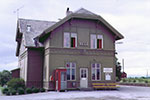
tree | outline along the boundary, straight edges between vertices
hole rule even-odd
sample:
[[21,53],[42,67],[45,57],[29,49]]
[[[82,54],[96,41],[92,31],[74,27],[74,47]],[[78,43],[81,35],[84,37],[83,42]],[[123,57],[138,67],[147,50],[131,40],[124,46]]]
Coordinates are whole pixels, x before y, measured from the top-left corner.
[[117,62],[116,65],[116,75],[117,81],[120,81],[121,79],[121,74],[122,76],[121,70],[121,66],[119,62]]
[[11,79],[11,72],[7,70],[2,70],[4,71],[0,72],[0,85],[3,86]]

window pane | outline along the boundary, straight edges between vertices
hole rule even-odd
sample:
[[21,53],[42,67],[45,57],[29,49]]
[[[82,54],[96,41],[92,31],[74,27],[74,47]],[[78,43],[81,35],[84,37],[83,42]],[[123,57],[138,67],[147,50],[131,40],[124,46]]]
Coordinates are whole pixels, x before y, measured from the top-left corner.
[[97,39],[97,48],[101,49],[102,47],[102,39]]
[[95,64],[92,64],[92,68],[95,68]]
[[97,74],[96,72],[97,76],[97,80],[101,79],[100,78],[100,69],[97,69]]
[[75,80],[75,69],[72,69],[72,80]]
[[97,64],[97,68],[100,68],[100,66],[101,65]]
[[70,69],[67,69],[67,80],[70,80]]
[[83,76],[84,74],[82,73],[84,73],[82,69],[81,72],[81,78],[85,77]]
[[64,33],[64,47],[65,47],[69,48],[70,46],[70,34],[68,33]]
[[95,69],[92,69],[92,80],[95,80]]
[[71,39],[71,47],[75,47],[75,38],[73,36]]
[[103,35],[99,35],[98,34],[97,39],[102,39],[103,37]]
[[75,67],[75,63],[72,63],[72,67]]
[[84,78],[86,78],[86,70],[84,70]]
[[91,37],[91,48],[96,48],[97,43],[96,40],[96,35],[92,34]]
[[71,33],[71,38],[73,38],[72,42],[73,40],[73,44],[74,46],[72,47],[77,47],[77,34],[75,33]]

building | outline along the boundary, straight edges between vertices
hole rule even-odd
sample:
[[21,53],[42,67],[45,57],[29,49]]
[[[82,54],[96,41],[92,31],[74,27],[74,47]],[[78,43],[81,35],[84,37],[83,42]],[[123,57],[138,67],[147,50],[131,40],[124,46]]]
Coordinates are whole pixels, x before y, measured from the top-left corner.
[[[16,37],[17,45],[16,56],[18,56],[18,60],[20,71],[20,77],[24,79],[27,87],[35,86],[38,87],[43,87],[47,89],[56,89],[64,87],[67,89],[88,88],[101,88],[102,85],[112,85],[116,82],[115,67],[116,62],[115,59],[115,41],[122,39],[124,37],[105,20],[100,16],[89,11],[83,8],[80,9],[74,12],[70,11],[67,7],[66,16],[57,22],[49,21],[45,21],[25,19],[18,19],[17,26],[17,30]],[[64,71],[64,73],[58,74],[55,74],[60,71]],[[61,83],[57,80],[61,78],[62,85]],[[60,84],[60,86],[57,85]]]

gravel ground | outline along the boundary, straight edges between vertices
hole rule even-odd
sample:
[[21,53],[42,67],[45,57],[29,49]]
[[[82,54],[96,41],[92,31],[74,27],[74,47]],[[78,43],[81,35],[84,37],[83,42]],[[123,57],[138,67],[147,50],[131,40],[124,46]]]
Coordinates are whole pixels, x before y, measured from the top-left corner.
[[31,94],[25,95],[9,96],[0,96],[0,100],[150,100],[150,87],[145,87],[129,86],[119,86],[121,87],[117,90],[107,90],[91,91],[75,91],[61,92],[57,92],[53,91],[44,93]]

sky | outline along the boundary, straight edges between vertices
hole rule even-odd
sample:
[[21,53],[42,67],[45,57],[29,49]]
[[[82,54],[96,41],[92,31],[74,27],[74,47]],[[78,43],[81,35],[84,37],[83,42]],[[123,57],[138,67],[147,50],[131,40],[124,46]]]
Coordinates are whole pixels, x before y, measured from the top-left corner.
[[122,63],[122,59],[124,59],[124,69],[128,76],[135,77],[146,76],[148,70],[150,77],[150,20],[150,0],[1,0],[0,7],[0,47],[1,45],[0,52],[0,71],[5,70],[3,69],[10,70],[11,70],[18,67],[18,60],[16,56],[15,57],[16,47],[16,41],[15,41],[17,21],[17,15],[16,10],[19,9],[18,13],[19,17],[19,18],[34,19],[52,21],[58,21],[58,19],[65,17],[65,13],[68,6],[70,10],[75,11],[81,8],[82,7],[97,14],[101,16],[116,29],[126,38],[123,39],[116,42],[124,42],[121,44],[116,44],[116,48],[118,61]]

